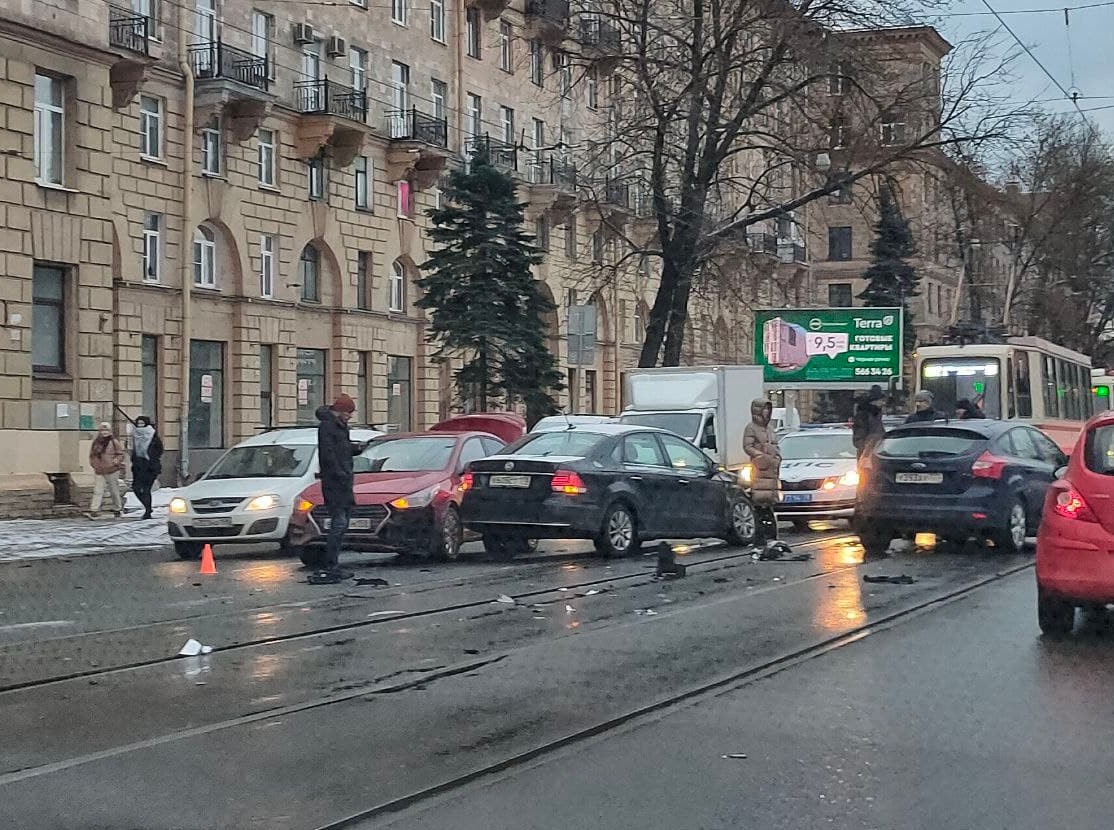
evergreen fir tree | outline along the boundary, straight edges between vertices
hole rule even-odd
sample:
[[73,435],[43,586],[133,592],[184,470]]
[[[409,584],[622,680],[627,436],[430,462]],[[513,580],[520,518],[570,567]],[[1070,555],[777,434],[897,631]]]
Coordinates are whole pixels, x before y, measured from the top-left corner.
[[876,236],[871,244],[872,264],[863,275],[868,284],[859,297],[869,307],[903,307],[904,352],[909,355],[916,346],[916,338],[909,302],[919,294],[920,277],[908,260],[915,255],[916,250],[908,220],[904,218],[894,196],[891,185],[887,182],[879,191],[879,220],[875,227]]
[[435,248],[428,261],[421,266],[425,274],[418,282],[423,295],[416,305],[429,311],[428,342],[435,345],[434,360],[462,359],[463,365],[454,375],[459,399],[474,401],[481,411],[501,403],[527,402],[528,414],[552,411],[557,407],[550,393],[562,389],[553,356],[546,347],[544,315],[554,309],[552,303],[541,294],[530,270],[542,257],[523,228],[523,206],[517,202],[512,178],[492,166],[486,152],[480,147],[466,170],[455,170],[450,174],[442,208],[428,212],[433,224],[430,232]]

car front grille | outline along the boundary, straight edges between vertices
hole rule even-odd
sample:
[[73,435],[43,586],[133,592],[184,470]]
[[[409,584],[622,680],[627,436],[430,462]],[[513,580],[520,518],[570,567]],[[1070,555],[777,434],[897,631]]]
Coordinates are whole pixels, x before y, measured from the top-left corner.
[[191,537],[213,538],[222,537],[234,537],[239,536],[243,526],[241,525],[234,525],[227,527],[222,527],[202,528],[191,526],[185,526],[186,534]]
[[246,497],[212,497],[208,498],[194,499],[190,502],[194,512],[198,514],[215,514],[231,512],[245,500]]
[[825,480],[823,477],[817,479],[808,479],[797,481],[788,481],[782,480],[779,488],[783,491],[807,491],[820,490]]

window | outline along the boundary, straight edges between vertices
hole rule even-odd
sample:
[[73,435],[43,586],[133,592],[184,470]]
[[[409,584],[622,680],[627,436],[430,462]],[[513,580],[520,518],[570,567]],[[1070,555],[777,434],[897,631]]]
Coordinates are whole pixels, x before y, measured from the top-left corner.
[[542,42],[535,40],[529,41],[530,61],[530,67],[531,81],[538,86],[543,86],[544,82],[544,54]]
[[504,21],[500,21],[499,31],[500,49],[500,68],[506,72],[513,72],[512,38],[511,23]]
[[563,53],[554,50],[553,60],[555,67],[559,70],[561,98],[565,100],[571,99],[572,95],[572,68],[567,56]]
[[188,416],[188,427],[189,445],[191,449],[221,448],[223,444],[223,409],[224,343],[213,341],[191,340],[190,345],[190,406]]
[[160,19],[158,0],[132,0],[131,7],[134,12],[147,18],[148,29],[147,34],[148,38],[153,41],[160,41],[158,24]]
[[431,0],[430,9],[430,34],[431,38],[439,42],[445,42],[445,8],[443,0]]
[[932,283],[929,283],[926,295],[927,310],[929,314],[934,314],[936,310],[936,293],[938,286]]
[[267,61],[268,73],[268,78],[274,79],[275,75],[274,46],[274,19],[271,15],[258,11],[253,11],[252,18],[251,51],[257,57],[263,58]]
[[849,80],[846,76],[846,66],[841,63],[837,63],[832,66],[832,70],[829,79],[829,94],[834,95],[842,95],[846,94],[849,88]]
[[852,204],[853,200],[853,192],[851,184],[846,184],[829,194],[828,200],[830,204]]
[[546,216],[542,215],[535,219],[535,245],[540,251],[547,252],[549,249],[549,228]]
[[300,262],[300,268],[301,296],[303,301],[316,303],[320,301],[320,256],[318,251],[312,244],[306,246],[301,253]]
[[297,361],[296,377],[297,401],[297,424],[316,424],[316,410],[325,404],[326,400],[325,380],[326,376],[326,351],[322,350],[298,348],[296,353]]
[[617,459],[625,466],[654,467],[664,467],[668,466],[656,437],[654,433],[637,433],[624,438],[620,445],[621,458]]
[[392,18],[392,22],[402,25],[407,25],[408,15],[407,0],[391,0]]
[[368,60],[368,54],[366,50],[355,47],[350,47],[349,54],[350,84],[353,90],[358,92],[362,92],[366,89],[366,84]]
[[361,310],[368,310],[372,309],[370,294],[370,276],[372,272],[372,252],[362,251],[357,254],[357,308]]
[[412,218],[412,208],[411,187],[409,182],[405,180],[401,180],[396,183],[396,195],[397,199],[396,212],[398,217],[407,219]]
[[829,260],[838,261],[852,260],[852,228],[848,226],[829,227]]
[[274,425],[273,374],[274,369],[273,352],[273,346],[269,344],[260,344],[259,371],[259,421],[261,426],[270,427]]
[[603,228],[598,228],[593,232],[592,241],[592,262],[595,264],[601,264],[604,260],[604,252],[605,242]]
[[446,83],[434,77],[431,81],[431,101],[433,105],[433,114],[435,118],[443,120],[447,117],[446,107],[447,91],[447,87]]
[[364,421],[369,421],[372,409],[369,397],[368,378],[371,374],[372,358],[371,352],[358,352],[357,381],[357,391],[356,402],[357,410],[365,414]]
[[162,215],[153,213],[146,215],[144,223],[143,240],[143,281],[157,283],[160,278]]
[[163,116],[161,99],[144,95],[140,97],[140,155],[146,159],[160,159],[162,150],[162,120]]
[[392,61],[391,85],[394,109],[400,113],[404,114],[410,109],[409,95],[410,69],[408,65],[400,62]]
[[595,66],[591,66],[586,74],[586,80],[587,88],[586,92],[587,106],[594,111],[598,106],[598,74]]
[[468,105],[468,133],[470,137],[479,137],[482,133],[482,98],[478,94],[467,93]]
[[577,236],[577,221],[575,216],[571,216],[565,224],[565,257],[574,262],[577,258],[578,243]]
[[1032,395],[1030,381],[1029,352],[1018,351],[1014,353],[1013,370],[1017,404],[1017,417],[1032,417]]
[[882,116],[880,128],[880,136],[882,145],[891,145],[903,143],[905,140],[905,124],[902,116],[896,113],[888,112]]
[[35,264],[33,269],[31,350],[33,369],[37,372],[63,372],[65,368],[65,302],[66,274],[63,269]]
[[367,0],[349,0],[349,3],[360,8],[367,9]]
[[272,298],[274,294],[275,239],[273,236],[263,235],[260,239],[260,296],[266,298]]
[[847,137],[847,122],[841,115],[831,119],[829,131],[829,145],[831,149],[840,149],[846,147]]
[[852,297],[852,285],[849,283],[831,283],[828,287],[828,305],[832,308],[847,308],[853,306]]
[[482,59],[481,23],[479,10],[470,6],[466,11],[466,36],[467,52],[468,56],[477,59]]
[[366,210],[370,209],[370,190],[369,161],[367,156],[357,156],[354,162],[355,174],[355,208]]
[[411,357],[389,356],[387,360],[388,422],[394,430],[407,432],[412,430],[411,405]]
[[157,422],[159,418],[159,342],[159,337],[151,335],[141,335],[141,385],[142,413],[152,418]]
[[276,183],[276,132],[266,129],[258,129],[258,147],[257,151],[259,184],[268,187],[274,187]]
[[311,200],[323,200],[325,197],[325,166],[323,156],[318,156],[307,161],[308,195]]
[[404,267],[397,260],[392,263],[391,272],[389,279],[389,298],[388,309],[392,312],[403,312],[405,309],[406,280]]
[[216,253],[215,238],[213,232],[205,226],[198,226],[195,232],[194,241],[194,286],[205,288],[216,288]]
[[584,375],[584,384],[586,404],[588,408],[586,411],[594,413],[599,411],[598,405],[597,392],[598,387],[596,370],[585,370]]
[[546,157],[543,149],[546,145],[545,123],[542,119],[533,118],[532,123],[531,133],[534,151],[531,163],[531,180],[536,183],[547,183],[546,170]]
[[466,469],[469,464],[485,457],[489,454],[483,442],[478,438],[473,438],[468,440],[462,448],[458,461],[458,469],[462,470]]
[[675,436],[666,434],[659,437],[663,445],[670,465],[676,470],[697,472],[702,473],[708,469],[709,463],[707,456],[694,447]]
[[207,122],[201,133],[202,155],[202,171],[204,175],[219,176],[222,168],[221,155],[222,142],[221,137],[221,124],[219,116],[214,115]]
[[504,106],[500,107],[500,117],[502,129],[502,139],[505,144],[512,147],[516,143],[515,130],[515,113],[513,108]]

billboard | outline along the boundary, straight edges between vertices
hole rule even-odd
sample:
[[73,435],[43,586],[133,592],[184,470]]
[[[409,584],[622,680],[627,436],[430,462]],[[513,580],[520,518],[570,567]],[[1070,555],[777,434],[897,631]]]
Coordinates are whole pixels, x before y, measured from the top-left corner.
[[885,387],[893,377],[900,377],[902,365],[902,316],[900,308],[849,308],[799,309],[760,310],[755,313],[755,363],[764,366],[764,382],[779,388],[856,389],[878,384]]

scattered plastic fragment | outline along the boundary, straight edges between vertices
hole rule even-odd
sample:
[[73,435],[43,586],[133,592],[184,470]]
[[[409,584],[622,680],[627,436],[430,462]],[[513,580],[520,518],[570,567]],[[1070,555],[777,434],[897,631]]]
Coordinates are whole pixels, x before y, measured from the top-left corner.
[[496,600],[497,603],[506,604],[515,604],[515,600],[511,597],[502,593]]
[[200,642],[190,637],[178,653],[178,656],[187,657],[193,657],[201,654],[203,646]]
[[586,592],[585,596],[591,596],[596,595],[600,593],[600,591],[596,589],[591,589]]
[[749,757],[745,754],[741,753],[729,753],[721,756],[722,759],[746,759]]
[[354,579],[354,584],[358,586],[388,587],[389,585],[388,581],[384,579],[376,577],[369,578],[358,578]]
[[568,614],[575,613],[576,609],[572,606],[570,605],[566,605],[565,608],[565,612]]
[[863,580],[867,583],[907,584],[913,584],[917,582],[915,578],[906,574],[902,574],[897,576],[891,575],[864,575]]

